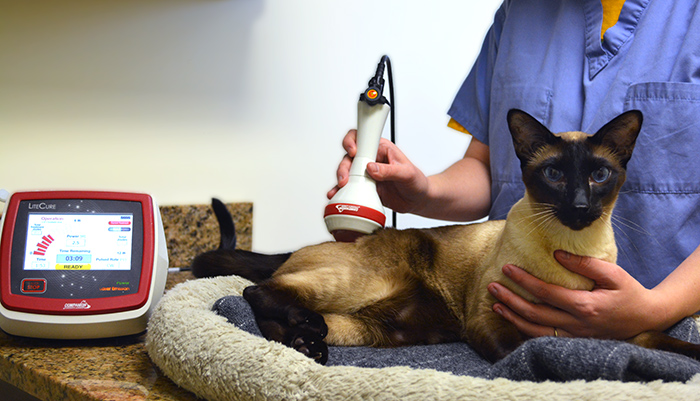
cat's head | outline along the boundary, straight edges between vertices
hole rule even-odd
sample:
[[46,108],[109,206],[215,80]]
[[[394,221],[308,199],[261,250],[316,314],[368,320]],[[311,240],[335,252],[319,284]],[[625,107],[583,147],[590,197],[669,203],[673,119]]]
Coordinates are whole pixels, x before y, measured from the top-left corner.
[[642,126],[642,112],[635,110],[625,112],[608,123],[592,136],[581,132],[569,132],[554,134],[534,118],[521,110],[512,109],[508,114],[508,122],[517,156],[521,162],[522,175],[527,191],[533,201],[555,215],[562,224],[574,230],[580,230],[588,226],[605,214],[611,213],[619,191],[626,178],[626,166],[631,157],[635,142]]

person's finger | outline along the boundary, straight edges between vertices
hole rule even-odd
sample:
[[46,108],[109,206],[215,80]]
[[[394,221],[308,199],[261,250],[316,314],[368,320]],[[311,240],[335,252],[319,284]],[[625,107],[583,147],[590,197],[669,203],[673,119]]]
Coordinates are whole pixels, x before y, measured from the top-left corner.
[[355,157],[357,149],[357,143],[356,145],[357,135],[357,130],[351,129],[345,136],[342,141],[342,145],[344,149],[349,156],[351,158]]
[[342,188],[348,182],[349,178],[350,169],[352,164],[352,158],[346,154],[340,162],[336,173],[338,186]]
[[579,291],[569,289],[558,285],[547,283],[526,272],[526,271],[516,266],[510,265],[503,266],[503,273],[526,291],[531,294],[542,303],[570,312],[571,305],[575,305]]
[[[391,163],[392,158],[396,160],[395,154],[399,153],[402,157],[403,154],[395,144],[385,138],[381,138],[379,143],[377,156],[375,161],[382,163]],[[403,159],[407,159],[404,156]]]
[[493,310],[515,326],[522,333],[530,337],[554,336],[561,337],[570,337],[569,333],[562,329],[554,326],[546,326],[533,323],[524,319],[505,305],[497,302],[493,307]]
[[398,164],[368,163],[367,167],[367,171],[371,178],[378,182],[387,181],[407,182],[413,178],[413,171],[409,166]]
[[339,186],[336,186],[330,190],[327,194],[327,198],[330,199],[338,192],[340,188]]
[[367,170],[370,176],[377,181],[389,181],[408,182],[416,178],[416,171],[413,165],[400,150],[397,146],[389,141],[383,140],[380,144],[378,156],[379,163],[368,163]]
[[336,174],[337,180],[337,185],[332,188],[327,194],[327,198],[330,199],[338,192],[340,188],[344,187],[349,181],[349,173],[352,162],[352,159],[346,154],[343,158],[339,164]]
[[625,280],[627,273],[615,264],[591,257],[574,255],[564,251],[558,250],[554,252],[554,256],[559,263],[568,270],[588,278],[595,282],[597,287],[609,289],[618,288],[620,280]]
[[524,322],[531,325],[549,327],[547,326],[567,327],[572,323],[572,319],[570,315],[563,311],[545,304],[530,302],[499,283],[491,283],[488,287],[489,292],[496,298],[503,307],[508,307],[508,312],[516,314],[517,318],[523,320],[523,322],[507,319],[513,323],[524,329],[528,329]]

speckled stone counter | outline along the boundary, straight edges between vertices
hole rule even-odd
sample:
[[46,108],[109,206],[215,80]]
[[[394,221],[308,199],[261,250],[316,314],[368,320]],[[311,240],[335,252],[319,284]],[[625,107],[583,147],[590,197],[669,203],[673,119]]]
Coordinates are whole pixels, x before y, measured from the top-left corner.
[[[149,358],[143,344],[145,335],[95,340],[45,340],[14,337],[0,331],[0,379],[42,400],[48,401],[125,400],[198,400],[195,395],[178,387],[160,372]],[[185,206],[165,206],[161,208],[171,267],[187,267],[194,256],[201,252],[216,248],[219,241],[218,226],[209,205],[189,205]],[[247,203],[227,204],[235,222],[239,248],[250,249],[252,228],[252,203]],[[169,273],[166,290],[181,282],[194,278],[189,272]]]
[[[218,247],[219,241],[219,227],[210,205],[196,205],[194,206],[164,206],[160,207],[168,248],[169,263],[171,267],[188,267],[195,256],[201,253]],[[253,207],[252,203],[237,203],[226,205],[235,222],[238,248],[250,250],[252,239],[252,213]]]

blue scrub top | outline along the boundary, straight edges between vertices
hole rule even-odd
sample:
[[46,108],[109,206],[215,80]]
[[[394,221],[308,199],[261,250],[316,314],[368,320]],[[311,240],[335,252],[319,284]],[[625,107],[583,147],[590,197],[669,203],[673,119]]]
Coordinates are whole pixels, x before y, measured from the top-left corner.
[[601,41],[602,8],[600,0],[513,0],[504,2],[498,11],[473,68],[460,89],[448,113],[476,138],[489,146],[492,178],[492,204],[490,219],[504,219],[510,207],[525,194],[519,164],[514,152],[506,119],[508,109],[520,108],[534,116],[554,132],[581,130],[593,134],[606,123],[626,110],[639,109],[644,113],[644,123],[628,168],[628,178],[620,193],[613,219],[619,251],[618,263],[646,287],[651,288],[660,282],[700,245],[700,11],[695,0],[626,0],[618,23],[607,31]]

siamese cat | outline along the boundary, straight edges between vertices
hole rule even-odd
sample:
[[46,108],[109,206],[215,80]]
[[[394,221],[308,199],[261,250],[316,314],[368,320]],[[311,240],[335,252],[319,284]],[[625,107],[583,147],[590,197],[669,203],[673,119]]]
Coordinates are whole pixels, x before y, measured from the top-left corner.
[[[236,274],[257,283],[245,289],[243,295],[252,308],[261,331],[266,338],[286,344],[322,364],[328,360],[328,345],[388,347],[415,344],[466,341],[485,358],[494,362],[504,357],[528,338],[491,309],[496,301],[487,290],[488,283],[499,282],[530,301],[539,301],[503,275],[502,268],[506,263],[518,266],[544,281],[573,289],[591,290],[594,284],[591,280],[567,270],[554,259],[554,250],[561,250],[615,262],[617,253],[611,220],[613,207],[626,176],[626,169],[642,124],[642,113],[634,110],[621,114],[591,136],[581,132],[552,133],[534,118],[521,110],[510,110],[507,120],[526,189],[524,197],[513,206],[505,220],[494,220],[476,224],[405,230],[384,229],[358,239],[353,243],[330,242],[304,248],[291,254],[263,255],[235,249],[234,223],[223,205],[214,199],[214,208],[221,227],[222,236],[219,249],[199,255],[191,264],[195,277]],[[660,332],[646,332],[629,340],[642,346],[674,351],[700,359],[700,346],[674,339]]]

